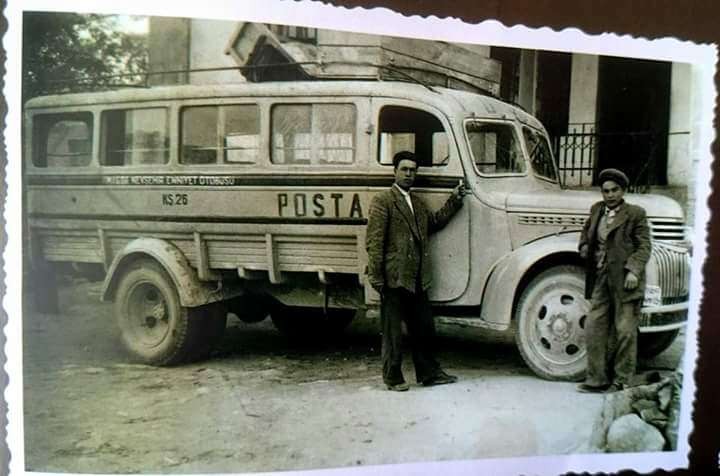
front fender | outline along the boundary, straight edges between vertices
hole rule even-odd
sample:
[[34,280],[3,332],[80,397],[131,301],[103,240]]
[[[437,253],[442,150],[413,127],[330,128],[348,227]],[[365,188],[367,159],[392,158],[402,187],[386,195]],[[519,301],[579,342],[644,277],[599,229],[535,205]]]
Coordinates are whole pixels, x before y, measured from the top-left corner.
[[508,328],[512,318],[513,306],[518,288],[525,274],[541,261],[550,260],[555,256],[571,254],[578,255],[579,232],[571,232],[545,237],[522,246],[504,257],[494,265],[484,290],[481,311],[481,318],[493,328],[503,330]]
[[137,238],[126,245],[114,258],[106,275],[101,292],[101,300],[106,301],[113,300],[116,286],[119,280],[128,266],[137,259],[153,259],[163,267],[173,281],[183,307],[194,307],[226,299],[242,293],[239,289],[225,288],[218,283],[217,285],[200,281],[195,270],[181,251],[174,245],[164,240],[153,238]]

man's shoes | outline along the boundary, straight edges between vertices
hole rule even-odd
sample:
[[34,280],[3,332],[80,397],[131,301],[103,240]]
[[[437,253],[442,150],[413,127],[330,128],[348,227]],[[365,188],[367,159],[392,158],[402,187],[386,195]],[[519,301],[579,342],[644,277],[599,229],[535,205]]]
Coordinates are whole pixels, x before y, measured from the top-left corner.
[[611,386],[607,384],[603,385],[593,385],[585,383],[581,383],[576,387],[578,392],[585,393],[603,393],[607,391]]
[[615,382],[613,382],[605,391],[605,393],[612,393],[622,391],[626,389],[627,387],[626,385],[621,383]]
[[387,389],[391,391],[401,392],[408,391],[409,389],[409,385],[405,382],[400,382],[402,383],[392,384],[386,384]]
[[438,385],[449,384],[457,382],[458,378],[443,371],[440,371],[435,375],[421,382],[423,386],[434,386]]

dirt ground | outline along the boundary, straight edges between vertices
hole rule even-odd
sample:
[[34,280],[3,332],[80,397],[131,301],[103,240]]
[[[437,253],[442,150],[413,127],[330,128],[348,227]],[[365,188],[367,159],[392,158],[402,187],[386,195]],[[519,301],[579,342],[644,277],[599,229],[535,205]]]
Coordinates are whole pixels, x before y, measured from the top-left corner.
[[[99,283],[76,282],[61,289],[61,315],[26,312],[24,319],[24,395],[26,468],[31,471],[114,473],[156,473],[249,472],[529,455],[556,455],[576,452],[586,442],[603,396],[577,393],[572,383],[547,382],[534,376],[523,363],[510,337],[471,329],[439,327],[439,359],[447,370],[460,377],[458,384],[427,388],[413,385],[408,393],[386,392],[380,377],[378,321],[358,318],[339,341],[309,346],[295,343],[278,333],[267,320],[259,324],[244,324],[231,316],[223,343],[208,361],[172,368],[158,368],[132,363],[120,348],[110,306],[99,302]],[[646,368],[676,368],[684,341],[680,338],[666,353],[642,365]],[[406,378],[414,376],[407,361]]]

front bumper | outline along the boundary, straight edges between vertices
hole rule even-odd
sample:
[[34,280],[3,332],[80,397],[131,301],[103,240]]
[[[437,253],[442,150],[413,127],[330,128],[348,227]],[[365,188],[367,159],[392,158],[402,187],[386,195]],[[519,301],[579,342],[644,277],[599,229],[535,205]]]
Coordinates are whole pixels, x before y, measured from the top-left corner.
[[686,324],[689,302],[685,302],[653,306],[648,306],[641,308],[641,314],[639,324],[639,331],[644,333],[668,331],[680,328]]

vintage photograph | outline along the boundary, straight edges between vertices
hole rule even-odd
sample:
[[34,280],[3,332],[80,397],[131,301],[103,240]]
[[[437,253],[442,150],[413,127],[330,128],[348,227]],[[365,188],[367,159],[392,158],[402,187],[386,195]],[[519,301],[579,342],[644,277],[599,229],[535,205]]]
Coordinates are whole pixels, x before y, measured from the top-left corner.
[[27,11],[22,12],[22,269],[9,270],[22,277],[22,382],[24,469],[37,473],[233,473],[386,467],[392,473],[401,464],[543,457],[559,468],[565,455],[622,469],[645,457],[654,466],[681,467],[686,460],[699,283],[697,248],[704,243],[704,205],[710,153],[698,127],[714,98],[706,96],[707,68],[691,61],[577,51],[509,46],[506,41],[470,37],[464,42],[365,32],[349,21],[333,29],[303,23],[130,14]]

